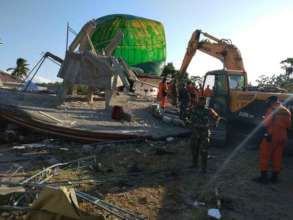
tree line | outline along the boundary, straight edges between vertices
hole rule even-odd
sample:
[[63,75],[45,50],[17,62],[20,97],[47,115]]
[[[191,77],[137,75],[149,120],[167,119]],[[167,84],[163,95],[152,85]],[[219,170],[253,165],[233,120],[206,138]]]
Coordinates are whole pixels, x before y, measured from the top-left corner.
[[261,87],[278,87],[284,89],[285,89],[290,92],[293,92],[293,58],[288,58],[284,60],[280,61],[281,67],[284,71],[284,73],[274,74],[271,76],[261,75],[256,81],[258,86]]

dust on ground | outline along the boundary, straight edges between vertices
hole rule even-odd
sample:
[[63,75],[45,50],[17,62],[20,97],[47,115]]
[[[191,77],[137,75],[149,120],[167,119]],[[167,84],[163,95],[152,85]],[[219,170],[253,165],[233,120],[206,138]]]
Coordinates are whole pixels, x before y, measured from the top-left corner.
[[[4,159],[8,160],[13,159],[10,167],[19,165],[23,166],[22,175],[28,176],[51,164],[68,161],[85,156],[96,155],[96,164],[89,169],[82,170],[70,169],[61,172],[50,181],[62,181],[70,179],[95,179],[97,183],[82,183],[74,185],[75,188],[93,195],[103,195],[105,200],[118,206],[144,215],[151,219],[207,219],[207,209],[216,207],[214,192],[215,188],[219,189],[222,205],[221,212],[224,219],[293,219],[291,204],[293,197],[293,162],[291,156],[284,156],[283,169],[280,183],[275,185],[260,185],[251,181],[252,178],[258,175],[257,165],[258,161],[257,151],[246,148],[241,149],[215,181],[206,188],[207,184],[223,163],[227,157],[241,141],[243,136],[235,134],[233,140],[223,148],[211,147],[209,163],[208,174],[204,175],[197,170],[190,168],[191,158],[188,139],[182,138],[171,141],[150,141],[127,143],[81,144],[73,142],[63,142],[58,139],[46,144],[47,147],[29,149],[28,152],[16,150],[11,150],[11,146],[6,146],[1,149],[2,164],[7,164]],[[102,213],[90,204],[81,202],[80,207],[89,213]],[[23,218],[20,214],[12,216],[5,212],[6,219]],[[205,202],[206,205],[197,207],[193,205],[195,201]],[[2,166],[1,173],[7,173],[8,167]],[[117,219],[112,216],[104,213],[107,219]],[[26,154],[22,161],[16,160]]]

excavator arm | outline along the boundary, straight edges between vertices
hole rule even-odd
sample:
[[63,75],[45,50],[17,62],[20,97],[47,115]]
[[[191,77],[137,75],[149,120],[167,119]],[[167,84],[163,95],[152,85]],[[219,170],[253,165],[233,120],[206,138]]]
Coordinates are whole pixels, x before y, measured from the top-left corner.
[[[240,52],[237,47],[232,44],[229,40],[219,39],[211,35],[200,30],[193,31],[193,33],[189,41],[187,49],[180,69],[180,74],[185,74],[188,67],[191,61],[197,50],[207,54],[218,59],[222,62],[225,69],[232,70],[241,71],[245,72],[244,66]],[[205,36],[209,40],[204,40],[200,41],[200,36],[201,34]]]
[[188,67],[190,63],[198,48],[198,47],[200,36],[201,31],[200,30],[196,30],[192,35],[190,40],[189,41],[183,61],[179,72],[182,74],[185,74]]

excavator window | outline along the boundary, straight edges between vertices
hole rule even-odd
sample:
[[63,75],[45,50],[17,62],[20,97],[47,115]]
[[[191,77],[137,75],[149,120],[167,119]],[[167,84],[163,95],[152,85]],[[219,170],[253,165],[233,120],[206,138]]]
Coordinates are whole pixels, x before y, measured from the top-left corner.
[[210,89],[213,90],[214,90],[215,82],[215,75],[207,75],[205,80],[204,89],[205,89],[209,86]]
[[245,79],[243,75],[229,75],[229,88],[232,90],[243,90],[245,87]]
[[221,73],[217,72],[215,73],[211,73],[206,75],[204,83],[204,93],[208,94],[207,91],[208,85],[212,92],[210,98],[209,104],[207,105],[215,109],[219,114],[224,115],[226,114],[227,106],[228,84],[228,78],[226,73]]
[[223,94],[227,92],[227,88],[226,77],[224,74],[218,74],[220,75],[216,75],[215,88],[216,92],[220,94]]
[[227,89],[226,76],[223,74],[218,74],[214,75],[210,74],[212,75],[207,75],[205,79],[204,85],[204,89],[206,89],[208,87],[212,90],[214,94],[225,94],[227,93]]

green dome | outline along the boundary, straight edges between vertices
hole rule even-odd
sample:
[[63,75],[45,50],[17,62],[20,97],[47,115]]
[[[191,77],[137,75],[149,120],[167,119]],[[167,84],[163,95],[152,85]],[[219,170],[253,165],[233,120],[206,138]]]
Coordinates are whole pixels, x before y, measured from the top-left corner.
[[115,14],[102,17],[96,20],[96,29],[92,36],[93,44],[97,51],[101,51],[115,35],[119,28],[124,34],[124,38],[114,52],[114,56],[123,58],[130,66],[143,68],[144,72],[150,75],[161,75],[162,67],[166,59],[166,45],[164,29],[163,25],[160,22],[130,15]]

